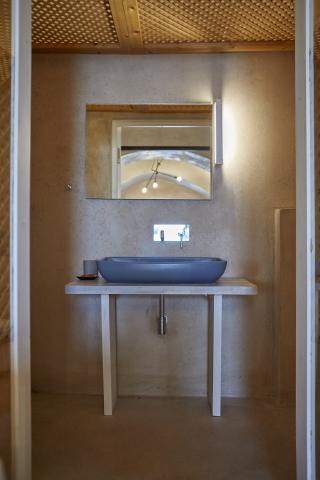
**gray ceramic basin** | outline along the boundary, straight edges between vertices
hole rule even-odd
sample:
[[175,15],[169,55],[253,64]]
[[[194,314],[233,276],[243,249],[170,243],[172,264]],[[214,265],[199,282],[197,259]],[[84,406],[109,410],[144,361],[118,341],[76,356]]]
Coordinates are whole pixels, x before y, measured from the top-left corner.
[[114,283],[171,284],[195,284],[214,283],[222,276],[226,268],[227,262],[219,258],[203,257],[107,257],[98,261],[98,268],[101,275],[107,282]]

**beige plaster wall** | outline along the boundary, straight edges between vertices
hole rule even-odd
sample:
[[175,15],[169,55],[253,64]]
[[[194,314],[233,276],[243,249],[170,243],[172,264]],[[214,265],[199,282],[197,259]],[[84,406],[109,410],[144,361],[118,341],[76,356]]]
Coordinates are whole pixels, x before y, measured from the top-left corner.
[[[222,389],[224,395],[245,395],[264,396],[272,393],[274,209],[294,206],[294,66],[292,53],[237,53],[221,55],[141,56],[35,55],[33,61],[32,148],[32,379],[35,390],[101,393],[101,334],[98,297],[66,297],[63,286],[82,270],[82,258],[97,258],[108,255],[197,255],[220,256],[228,260],[226,276],[243,276],[258,284],[260,294],[255,298],[226,298],[224,302]],[[205,202],[179,201],[128,201],[88,200],[84,198],[85,128],[85,103],[199,102],[210,101],[221,94],[224,107],[224,144],[225,164],[215,172],[214,200]],[[169,319],[168,335],[161,339],[156,333],[157,298],[118,298],[118,357],[119,389],[121,394],[206,394],[207,304],[204,298],[171,298],[166,302]],[[177,245],[152,243],[153,223],[190,223],[192,240],[181,252]],[[66,192],[63,185],[71,182],[74,190]]]

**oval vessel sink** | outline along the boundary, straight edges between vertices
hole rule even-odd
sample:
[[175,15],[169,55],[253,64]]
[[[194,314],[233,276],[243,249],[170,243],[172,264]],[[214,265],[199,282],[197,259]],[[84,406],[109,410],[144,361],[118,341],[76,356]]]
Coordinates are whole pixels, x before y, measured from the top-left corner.
[[174,284],[193,284],[214,283],[222,276],[226,268],[227,261],[219,258],[203,257],[107,257],[98,261],[98,268],[101,275],[107,282],[114,283],[133,283]]

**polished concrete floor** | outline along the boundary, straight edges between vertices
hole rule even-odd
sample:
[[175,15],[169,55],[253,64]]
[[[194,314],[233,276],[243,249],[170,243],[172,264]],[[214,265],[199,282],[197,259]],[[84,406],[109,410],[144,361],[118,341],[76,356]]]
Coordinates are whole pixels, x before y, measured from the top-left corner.
[[93,396],[75,396],[34,394],[33,399],[33,480],[219,480],[294,480],[295,473],[294,407],[277,406],[267,402],[230,399],[224,399],[221,419],[210,417],[206,399],[183,398],[119,398],[114,417],[103,417],[102,412],[102,398]]

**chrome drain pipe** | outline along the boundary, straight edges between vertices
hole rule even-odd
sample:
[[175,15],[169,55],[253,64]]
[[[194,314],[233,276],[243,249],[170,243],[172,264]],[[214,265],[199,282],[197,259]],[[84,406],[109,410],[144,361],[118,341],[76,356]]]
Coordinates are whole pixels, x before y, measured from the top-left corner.
[[165,297],[164,295],[160,295],[160,314],[158,326],[158,334],[162,336],[166,334],[167,324],[167,320],[168,322],[167,316],[165,313]]

